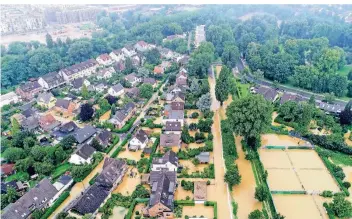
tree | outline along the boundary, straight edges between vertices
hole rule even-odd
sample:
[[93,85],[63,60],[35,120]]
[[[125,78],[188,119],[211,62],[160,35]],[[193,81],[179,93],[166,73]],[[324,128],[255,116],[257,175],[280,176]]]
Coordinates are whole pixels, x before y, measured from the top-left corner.
[[255,210],[253,211],[249,214],[248,219],[265,219],[264,215],[263,214],[260,210]]
[[311,95],[311,96],[308,102],[310,104],[313,106],[317,105],[316,104],[316,100],[314,95]]
[[149,71],[149,70],[143,67],[142,67],[138,69],[138,76],[145,78],[148,77],[150,72]]
[[96,138],[93,138],[91,145],[91,146],[97,150],[98,151],[103,151],[103,147]]
[[39,174],[45,175],[47,176],[51,174],[54,169],[54,168],[53,164],[52,164],[48,162],[36,162],[35,164],[34,162],[34,167],[35,171]]
[[81,94],[84,99],[87,99],[89,96],[89,94],[87,86],[84,84],[83,83],[81,90]]
[[333,104],[335,100],[335,96],[334,93],[327,93],[324,97],[323,101],[328,103]]
[[200,86],[197,79],[193,79],[191,83],[190,89],[191,93],[197,96],[198,96],[198,95],[200,92],[201,91]]
[[140,87],[140,96],[143,98],[150,99],[152,97],[153,93],[153,88],[151,84],[142,84]]
[[7,161],[12,162],[16,162],[18,160],[22,159],[26,157],[26,153],[25,152],[22,148],[10,147],[11,148],[6,149],[4,153],[3,152],[4,159],[5,157]]
[[12,126],[11,130],[11,134],[13,135],[17,134],[20,130],[20,125],[17,120],[18,119],[12,118],[11,121],[11,126]]
[[46,43],[48,48],[52,48],[54,45],[54,43],[52,37],[48,32],[46,35]]
[[345,199],[345,198],[343,194],[339,194],[339,195],[334,196],[332,203],[329,204],[331,208],[335,215],[336,216],[340,218],[347,218],[352,216],[352,203]]
[[115,104],[118,99],[116,99],[118,98],[111,95],[107,95],[105,98],[108,102],[111,106],[112,105]]
[[146,62],[150,63],[148,64],[156,65],[160,64],[160,59],[161,55],[159,51],[157,50],[159,49],[154,48],[152,49],[147,51],[145,55],[146,59]]
[[34,159],[30,156],[28,157],[24,158],[26,159],[17,160],[15,166],[16,170],[25,172],[29,169],[28,168],[32,166],[34,162]]
[[89,165],[82,165],[80,166],[73,166],[71,172],[73,178],[78,179],[82,178],[83,177],[89,172],[91,171],[91,166]]
[[199,130],[199,131],[204,132],[211,132],[211,127],[213,123],[213,122],[212,118],[206,118],[208,119],[203,119],[199,120],[198,124],[197,125],[197,126]]
[[348,97],[352,97],[352,82],[351,80],[348,84],[347,89],[347,95]]
[[71,61],[76,63],[85,61],[89,59],[93,56],[93,49],[92,45],[89,41],[83,40],[79,40],[74,42],[70,45],[70,46],[67,53]]
[[47,153],[45,148],[39,146],[35,146],[31,149],[31,153],[30,151],[32,157],[33,157],[34,160],[38,161],[42,161],[46,155]]
[[348,80],[352,81],[352,69],[351,69],[348,74],[348,78],[347,76]]
[[6,196],[8,203],[12,203],[16,201],[19,197],[18,193],[17,193],[16,189],[11,186],[8,186],[7,189]]
[[223,66],[220,72],[219,76],[216,81],[215,92],[216,97],[218,101],[220,101],[221,106],[226,99],[227,101],[228,96],[230,92],[231,82],[231,73],[230,69],[225,66]]
[[104,98],[105,99],[100,99],[98,103],[101,110],[103,110],[103,112],[105,112],[109,110],[110,110],[111,106],[108,101],[108,100]]
[[64,148],[62,149],[66,149],[64,150],[68,149],[72,148],[72,147],[76,142],[76,140],[74,136],[73,135],[69,135],[69,136],[64,137],[59,144]]
[[83,121],[87,121],[91,119],[94,113],[94,109],[93,108],[90,104],[86,103],[86,104],[81,105],[80,112],[80,119]]
[[198,109],[202,112],[206,112],[206,111],[210,110],[211,104],[211,96],[209,92],[207,93],[202,95],[199,99],[196,104]]
[[344,109],[340,114],[340,123],[344,125],[348,125],[352,124],[352,101],[351,99],[347,105],[346,105]]
[[237,46],[233,44],[227,44],[226,46],[225,44],[224,50],[221,57],[222,61],[227,67],[231,69],[234,68],[239,60],[240,56],[240,54],[239,50]]
[[176,75],[175,74],[171,74],[168,79],[168,83],[172,85],[173,84],[176,82]]
[[186,125],[184,125],[182,130],[181,137],[182,141],[187,144],[191,143],[192,142],[192,138],[189,133],[188,126]]
[[66,212],[60,212],[57,216],[56,218],[59,219],[66,219],[66,218],[69,214]]
[[247,142],[250,146],[254,146],[252,142],[257,140],[259,135],[269,128],[271,124],[271,117],[273,109],[272,105],[268,102],[260,95],[250,95],[246,97],[241,99],[236,99],[228,106],[226,114],[229,121],[235,134],[244,136]]
[[270,195],[268,189],[263,185],[258,185],[260,186],[256,187],[255,192],[255,197],[257,200],[262,202],[268,200],[268,199]]
[[226,166],[228,167],[224,177],[224,181],[228,183],[229,186],[232,190],[232,188],[234,185],[238,185],[241,181],[241,177],[239,173],[238,168],[236,164],[230,163],[232,164]]
[[253,75],[254,79],[259,80],[264,78],[264,72],[262,70],[258,69],[257,70],[253,72]]

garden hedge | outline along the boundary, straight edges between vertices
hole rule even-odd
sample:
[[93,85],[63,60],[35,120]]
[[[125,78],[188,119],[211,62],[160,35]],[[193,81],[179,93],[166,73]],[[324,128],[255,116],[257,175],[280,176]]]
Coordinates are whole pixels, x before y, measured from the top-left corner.
[[68,191],[64,191],[55,202],[50,208],[46,209],[44,215],[39,219],[45,219],[49,218],[50,215],[63,203],[70,194],[70,192]]

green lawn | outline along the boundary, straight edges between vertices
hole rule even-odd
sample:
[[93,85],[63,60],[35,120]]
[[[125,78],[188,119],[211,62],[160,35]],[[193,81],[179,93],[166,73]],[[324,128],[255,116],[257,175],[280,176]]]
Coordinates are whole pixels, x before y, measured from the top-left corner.
[[331,161],[332,160],[334,164],[338,165],[342,164],[340,165],[352,166],[352,157],[348,155],[343,154],[341,153],[333,152],[331,157]]
[[6,177],[5,181],[8,182],[15,180],[18,181],[27,181],[29,178],[29,174],[26,172],[18,172],[10,176]]
[[245,97],[249,95],[249,88],[252,86],[249,84],[243,84],[236,80],[236,86],[241,94],[241,98]]
[[66,172],[72,165],[69,163],[65,163],[59,166],[54,170],[52,174],[52,178],[54,179],[60,176]]
[[352,70],[352,65],[346,65],[341,69],[336,72],[345,76],[347,76],[350,70]]

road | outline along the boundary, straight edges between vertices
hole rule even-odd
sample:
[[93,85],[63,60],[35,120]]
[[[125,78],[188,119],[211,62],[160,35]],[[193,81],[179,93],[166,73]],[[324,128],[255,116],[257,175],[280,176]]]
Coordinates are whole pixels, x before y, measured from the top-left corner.
[[208,79],[210,86],[210,90],[212,99],[212,103],[211,108],[214,112],[214,123],[212,127],[212,132],[214,136],[213,141],[214,145],[213,154],[214,158],[215,174],[215,188],[217,196],[217,200],[218,206],[218,218],[222,218],[233,219],[232,209],[231,202],[231,198],[228,186],[226,182],[224,182],[225,169],[225,165],[223,156],[222,141],[220,123],[220,113],[219,111],[220,107],[220,103],[216,100],[215,93],[215,75],[213,71],[213,66],[211,66],[210,74]]
[[[324,95],[319,94],[303,90],[296,88],[289,87],[281,84],[278,84],[277,86],[280,90],[288,92],[296,93],[302,96],[306,99],[310,99],[311,96],[314,95],[316,100],[322,101],[324,99]],[[251,75],[247,75],[246,78],[247,80],[261,85],[273,87],[273,82],[268,80],[262,79],[256,79],[252,76]],[[346,105],[348,101],[346,101],[339,99],[337,99],[333,102],[336,104],[340,105],[344,107]],[[244,68],[246,65],[244,61],[240,62],[238,62],[237,66],[239,70]],[[234,75],[237,77],[242,77],[241,75],[237,74]]]

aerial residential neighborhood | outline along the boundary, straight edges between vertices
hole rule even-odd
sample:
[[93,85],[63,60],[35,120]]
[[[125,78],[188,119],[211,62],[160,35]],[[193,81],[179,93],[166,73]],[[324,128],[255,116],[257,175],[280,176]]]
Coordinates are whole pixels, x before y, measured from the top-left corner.
[[[2,6],[1,32],[6,38],[6,43],[1,43],[1,178],[1,219],[54,219],[95,218],[142,219],[146,218],[169,219],[177,218],[188,219],[305,219],[352,218],[352,58],[351,26],[349,19],[352,9],[347,5],[231,5],[181,4],[159,5],[57,5],[37,5]],[[34,38],[45,32],[45,40]],[[80,37],[72,35],[72,30],[81,33]],[[32,40],[19,41],[18,35]]]

